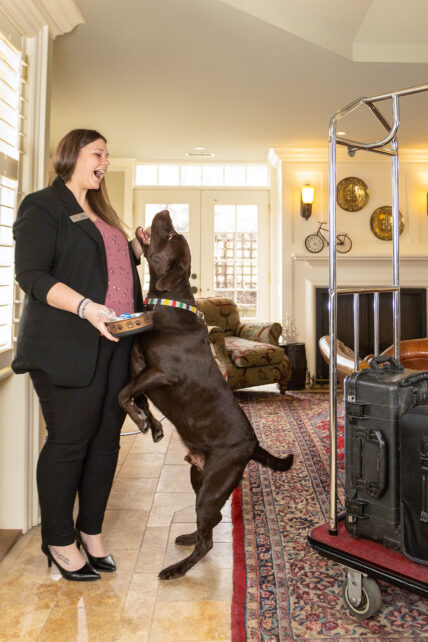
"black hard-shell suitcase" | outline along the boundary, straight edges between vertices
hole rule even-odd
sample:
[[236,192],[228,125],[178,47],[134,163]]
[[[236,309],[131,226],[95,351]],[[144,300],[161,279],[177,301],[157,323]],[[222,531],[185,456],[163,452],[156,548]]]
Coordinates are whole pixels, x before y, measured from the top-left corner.
[[389,355],[371,359],[369,368],[350,374],[345,380],[344,387],[345,409],[345,494],[346,528],[353,536],[374,539],[395,550],[401,550],[400,537],[399,435],[399,418],[409,409],[428,398],[428,373],[405,369]]
[[428,565],[428,401],[412,408],[401,417],[399,429],[400,433],[400,484],[401,506],[401,537],[402,549],[405,555],[414,561]]

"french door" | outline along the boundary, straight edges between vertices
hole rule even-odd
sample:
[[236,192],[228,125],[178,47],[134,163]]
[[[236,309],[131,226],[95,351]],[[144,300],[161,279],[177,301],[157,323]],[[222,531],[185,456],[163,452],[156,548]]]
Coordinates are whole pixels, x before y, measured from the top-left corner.
[[[192,256],[191,283],[196,297],[223,296],[234,299],[240,310],[241,317],[247,319],[266,316],[269,304],[269,192],[264,190],[232,190],[156,189],[136,188],[134,200],[134,225],[148,226],[156,213],[163,209],[169,209],[176,230],[185,235],[189,243]],[[148,282],[148,269],[142,266],[143,288],[147,292]]]

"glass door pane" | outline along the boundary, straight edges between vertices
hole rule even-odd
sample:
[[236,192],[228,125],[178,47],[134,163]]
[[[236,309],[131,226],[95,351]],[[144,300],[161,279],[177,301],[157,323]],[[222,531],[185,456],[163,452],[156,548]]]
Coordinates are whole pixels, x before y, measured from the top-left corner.
[[[165,209],[169,210],[176,231],[184,235],[189,244],[192,257],[192,274],[191,285],[198,289],[194,296],[199,296],[200,280],[200,190],[142,189],[136,189],[134,195],[135,208],[134,221],[135,227],[139,225],[145,228],[150,225],[156,213]],[[143,292],[147,293],[149,285],[149,273],[146,262],[143,258],[140,270],[142,278]]]
[[269,236],[268,213],[269,193],[265,191],[213,191],[202,191],[201,202],[202,221],[201,226],[202,234],[201,238],[204,261],[202,272],[202,296],[210,296],[231,298],[237,303],[242,319],[269,318]]
[[257,205],[230,205],[214,204],[214,211],[214,296],[231,298],[238,304],[242,318],[255,318],[257,314],[258,246],[258,237],[257,233],[258,221],[258,210]]

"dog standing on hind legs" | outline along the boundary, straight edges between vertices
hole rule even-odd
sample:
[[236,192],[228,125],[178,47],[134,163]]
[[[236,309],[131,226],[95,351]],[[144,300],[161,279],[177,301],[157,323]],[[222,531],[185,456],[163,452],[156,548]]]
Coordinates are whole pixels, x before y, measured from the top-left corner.
[[153,317],[153,329],[136,335],[131,356],[131,380],[119,395],[119,403],[143,432],[151,428],[155,442],[163,437],[161,424],[154,418],[148,407],[147,396],[173,424],[189,452],[185,459],[191,464],[190,478],[196,497],[197,531],[176,537],[176,544],[194,545],[194,549],[188,557],[162,570],[159,575],[162,580],[181,577],[213,547],[212,530],[221,521],[221,510],[234,489],[240,483],[246,466],[251,459],[278,471],[287,471],[293,463],[292,453],[283,459],[272,455],[261,447],[251,425],[224,379],[212,355],[207,328],[195,307],[195,302],[189,282],[191,257],[186,239],[175,231],[168,211],[164,210],[155,216],[152,222],[150,244],[142,243],[143,253],[148,262],[150,273],[149,299],[157,299]]

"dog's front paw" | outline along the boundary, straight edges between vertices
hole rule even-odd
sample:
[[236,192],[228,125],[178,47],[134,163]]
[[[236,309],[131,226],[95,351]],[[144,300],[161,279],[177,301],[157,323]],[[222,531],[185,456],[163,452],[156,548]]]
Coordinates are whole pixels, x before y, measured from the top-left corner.
[[158,442],[164,437],[164,433],[160,422],[156,420],[152,420],[150,427],[151,428],[152,436],[154,443]]

